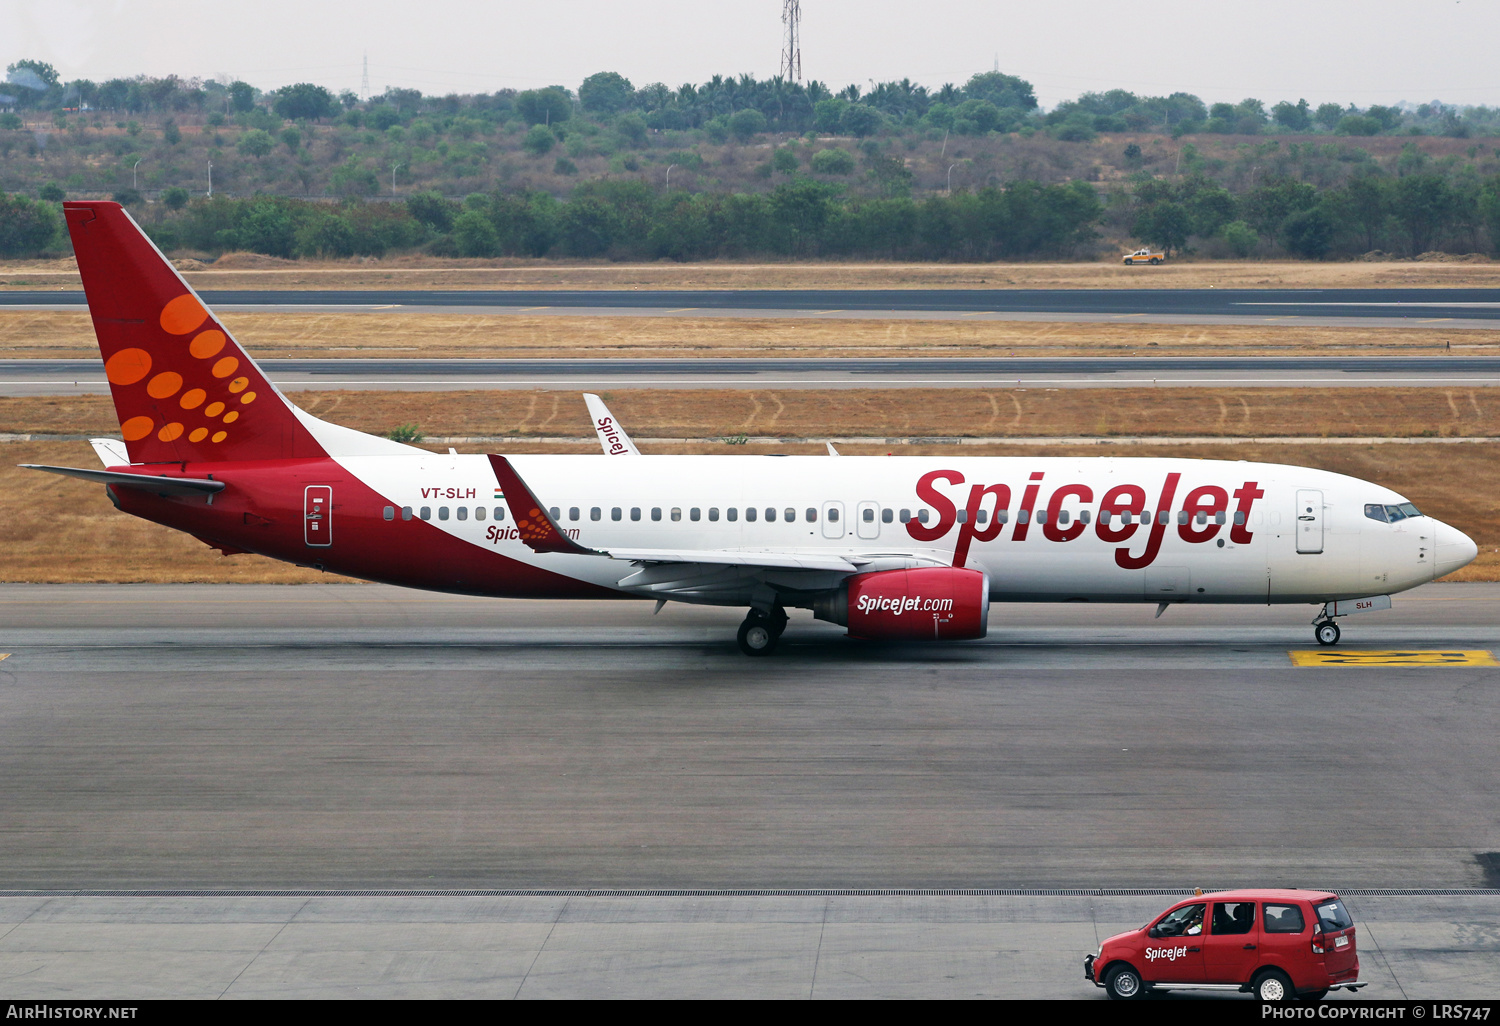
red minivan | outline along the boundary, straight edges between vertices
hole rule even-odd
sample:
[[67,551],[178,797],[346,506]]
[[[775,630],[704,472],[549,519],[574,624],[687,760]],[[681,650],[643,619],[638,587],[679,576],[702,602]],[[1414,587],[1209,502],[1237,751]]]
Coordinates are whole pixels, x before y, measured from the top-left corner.
[[1252,993],[1261,1001],[1319,1000],[1332,990],[1361,988],[1354,925],[1341,898],[1325,891],[1257,889],[1200,894],[1175,904],[1141,928],[1106,939],[1097,953],[1084,957],[1086,978],[1116,999],[1132,999],[1154,990],[1220,990]]

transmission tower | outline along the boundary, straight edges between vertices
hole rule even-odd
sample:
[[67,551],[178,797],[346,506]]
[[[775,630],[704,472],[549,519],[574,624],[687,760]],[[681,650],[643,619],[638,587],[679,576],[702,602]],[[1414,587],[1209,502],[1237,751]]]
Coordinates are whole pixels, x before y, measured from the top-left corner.
[[361,100],[367,102],[370,97],[370,85],[368,71],[368,56],[366,51],[363,58],[363,72],[361,86]]
[[801,11],[800,0],[784,0],[782,19],[785,26],[784,45],[781,57],[779,74],[785,81],[800,82],[802,75],[800,48],[800,23]]

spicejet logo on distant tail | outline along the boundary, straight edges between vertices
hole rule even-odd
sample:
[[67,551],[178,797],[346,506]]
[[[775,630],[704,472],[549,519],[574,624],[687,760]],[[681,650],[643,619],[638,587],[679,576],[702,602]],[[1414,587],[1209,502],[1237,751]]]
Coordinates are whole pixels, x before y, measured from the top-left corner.
[[611,418],[605,417],[596,421],[598,431],[610,446],[605,455],[627,454],[630,450],[620,441],[620,437]]
[[[1229,526],[1231,542],[1248,545],[1253,536],[1248,527],[1251,505],[1265,494],[1256,481],[1248,481],[1233,492],[1236,514],[1228,525],[1216,523],[1216,516],[1229,510],[1231,494],[1224,488],[1209,484],[1192,488],[1173,510],[1182,474],[1174,472],[1165,475],[1142,548],[1134,554],[1128,544],[1146,524],[1140,523],[1142,513],[1148,509],[1146,488],[1136,484],[1121,484],[1110,487],[1100,499],[1093,529],[1102,542],[1122,545],[1115,550],[1115,561],[1121,568],[1135,570],[1150,566],[1158,556],[1173,512],[1187,513],[1185,522],[1176,523],[1178,535],[1185,542],[1200,544],[1213,540],[1224,526]],[[929,526],[914,518],[906,523],[907,534],[924,544],[942,538],[959,525],[952,566],[964,567],[972,541],[994,542],[1007,525],[995,513],[1010,509],[1012,493],[1008,484],[972,484],[964,510],[964,522],[958,523],[958,506],[934,484],[941,480],[954,487],[965,483],[964,475],[956,470],[936,470],[923,475],[915,486],[918,497],[937,512],[937,522]],[[1069,542],[1083,535],[1091,525],[1076,517],[1064,525],[1058,515],[1071,500],[1080,506],[1094,503],[1094,491],[1087,485],[1072,483],[1055,488],[1044,505],[1037,505],[1045,473],[1034,472],[1025,485],[1010,540],[1026,541],[1034,518],[1048,542]],[[978,523],[981,509],[987,513],[985,524]],[[1205,516],[1205,524],[1195,523],[1200,513]]]

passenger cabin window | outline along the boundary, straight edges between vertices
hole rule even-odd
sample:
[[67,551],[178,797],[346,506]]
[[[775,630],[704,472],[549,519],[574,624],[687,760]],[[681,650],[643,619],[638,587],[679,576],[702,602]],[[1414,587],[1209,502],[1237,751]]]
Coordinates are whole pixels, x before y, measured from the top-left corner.
[[496,506],[493,510],[493,519],[497,521],[503,521],[505,518],[505,507],[501,506]]
[[438,519],[441,521],[447,521],[450,516],[450,511],[449,507],[443,506],[438,508]]
[[881,510],[881,522],[888,524],[893,522],[893,517],[894,511],[888,507]]
[[1080,522],[1086,525],[1090,523],[1092,518],[1091,511],[1087,510],[1080,511],[1079,518]]
[[967,509],[961,509],[956,511],[955,518],[956,516],[956,522],[962,524],[968,522],[968,513]]
[[682,510],[678,506],[671,509],[670,517],[671,521],[676,522],[681,521],[682,517]]
[[827,512],[828,519],[833,522],[837,522],[840,517],[839,510],[836,508],[830,508]]
[[456,516],[459,521],[467,520],[468,514],[468,507],[458,507],[456,510]]
[[420,519],[424,521],[430,521],[432,516],[431,507],[425,506],[420,509]]
[[1244,511],[1235,511],[1233,520],[1234,524],[1242,526],[1246,523],[1245,515]]
[[777,510],[772,507],[767,507],[764,511],[764,518],[766,522],[775,522],[777,519]]
[[691,521],[695,522],[701,520],[701,510],[697,506],[690,509],[689,517]]
[[1017,520],[1017,524],[1026,524],[1030,522],[1030,511],[1026,509],[1022,509],[1018,511]]
[[795,508],[786,508],[784,511],[784,518],[785,522],[795,522],[796,518]]
[[925,524],[929,521],[929,512],[926,508],[918,510],[917,519],[920,523]]
[[711,507],[708,511],[708,520],[711,522],[718,522],[720,515],[720,510],[716,507]]
[[757,521],[758,511],[755,507],[747,507],[745,513],[745,518],[747,522],[753,522]]
[[474,514],[476,520],[481,521],[486,520],[486,509],[483,507],[475,507]]
[[726,508],[726,520],[733,522],[738,520],[738,512],[737,508]]
[[870,508],[865,508],[862,512],[862,518],[865,523],[875,523],[875,511]]
[[1305,927],[1305,921],[1300,907],[1295,905],[1268,904],[1263,907],[1263,928],[1265,933],[1296,934],[1301,933]]
[[904,524],[909,522],[911,519],[911,513],[909,509],[902,509],[899,511],[898,518],[899,522]]
[[[551,507],[549,510],[549,515],[554,522],[560,520],[560,508],[556,507]],[[576,515],[573,519],[577,519]]]
[[[662,518],[662,509],[659,507],[653,507],[651,510],[651,520],[654,522],[659,522]],[[673,519],[678,519],[678,517],[674,515]]]
[[806,508],[806,522],[815,522],[817,519],[817,510],[814,508]]
[[[640,521],[642,516],[642,510],[638,507],[632,507],[630,513],[630,519],[633,521]],[[657,514],[657,519],[659,519],[659,510]]]
[[409,506],[403,506],[401,512],[403,522],[404,521],[410,521],[413,517],[413,508]]
[[581,517],[581,510],[577,507],[569,507],[569,519],[572,521],[578,521]]
[[602,511],[600,507],[592,507],[590,510],[590,521],[599,521],[602,517]]
[[611,521],[621,521],[624,513],[620,507],[611,507]]
[[1255,903],[1251,902],[1214,902],[1210,929],[1213,935],[1240,935],[1252,933],[1254,926]]
[[383,512],[383,518],[387,521],[394,521],[395,509],[391,506],[385,506]]

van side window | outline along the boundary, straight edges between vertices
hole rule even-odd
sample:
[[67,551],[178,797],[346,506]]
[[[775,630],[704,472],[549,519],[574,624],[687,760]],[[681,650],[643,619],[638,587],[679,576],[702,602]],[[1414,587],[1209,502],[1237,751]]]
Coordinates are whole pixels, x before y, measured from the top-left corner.
[[1301,908],[1295,905],[1280,905],[1267,903],[1263,910],[1263,928],[1266,933],[1298,934],[1303,931],[1305,925]]
[[1211,929],[1214,935],[1232,935],[1247,934],[1253,931],[1255,906],[1253,902],[1215,902],[1213,906],[1212,925]]
[[1164,916],[1156,925],[1157,935],[1167,937],[1194,936],[1201,935],[1206,904],[1201,903],[1181,907]]

